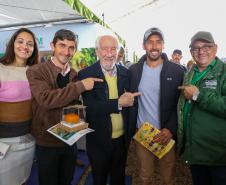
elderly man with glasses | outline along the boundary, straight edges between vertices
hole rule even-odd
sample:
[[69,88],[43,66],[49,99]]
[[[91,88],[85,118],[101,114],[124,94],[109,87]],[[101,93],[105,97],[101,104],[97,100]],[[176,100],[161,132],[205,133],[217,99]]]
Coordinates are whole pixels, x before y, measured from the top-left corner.
[[226,65],[216,56],[217,50],[217,46],[210,32],[200,31],[193,36],[191,40],[190,49],[191,54],[197,65],[190,70],[186,75],[184,81],[183,86],[179,87],[182,91],[179,101],[178,108],[179,121],[178,130],[178,144],[179,152],[184,155],[185,161],[189,164],[192,175],[194,185],[226,185],[226,105]]

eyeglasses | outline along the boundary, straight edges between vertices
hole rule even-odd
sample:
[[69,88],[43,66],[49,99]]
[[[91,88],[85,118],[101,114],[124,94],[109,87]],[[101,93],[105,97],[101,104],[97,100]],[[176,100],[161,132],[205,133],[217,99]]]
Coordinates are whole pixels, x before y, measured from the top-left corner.
[[209,52],[211,49],[212,48],[216,45],[213,44],[206,44],[200,47],[192,47],[191,50],[193,52],[196,54],[200,52],[202,50],[204,52]]

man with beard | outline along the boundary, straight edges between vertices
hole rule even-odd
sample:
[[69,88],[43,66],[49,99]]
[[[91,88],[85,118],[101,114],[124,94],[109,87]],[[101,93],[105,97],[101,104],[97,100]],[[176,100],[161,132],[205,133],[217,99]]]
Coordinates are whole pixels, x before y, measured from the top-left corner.
[[[171,138],[176,138],[177,122],[177,104],[180,92],[177,87],[182,84],[183,78],[183,69],[179,66],[169,61],[165,53],[161,53],[164,47],[164,40],[163,33],[157,28],[150,28],[145,32],[143,40],[143,47],[146,52],[145,56],[142,56],[139,62],[130,67],[131,75],[131,79],[130,88],[131,92],[135,92],[139,91],[142,95],[138,97],[137,102],[135,101],[134,106],[130,108],[130,126],[129,131],[132,136],[136,129],[141,127],[142,123],[149,122],[161,131],[160,134],[155,137],[153,141],[164,145],[168,143]],[[154,168],[155,160],[159,161],[161,180],[164,185],[174,185],[174,179],[173,175],[175,168],[175,146],[164,157],[159,160],[149,151],[138,143],[135,142],[136,148],[136,152],[138,160],[140,177],[143,185],[148,185],[153,184],[152,179]]]
[[172,52],[174,53],[170,56],[172,57],[171,61],[175,63],[180,64],[180,62],[182,58],[182,51],[178,49],[176,49]]
[[133,105],[134,99],[140,93],[131,93],[127,92],[129,89],[129,72],[126,68],[116,64],[116,60],[119,49],[118,44],[118,39],[112,35],[102,35],[96,39],[96,53],[99,59],[96,63],[84,69],[79,72],[79,79],[91,77],[99,78],[105,81],[102,83],[96,83],[93,90],[87,91],[82,94],[84,103],[87,107],[86,112],[86,120],[89,124],[89,127],[96,130],[86,136],[86,143],[89,160],[91,164],[93,177],[94,181],[94,185],[106,185],[108,175],[110,175],[110,185],[125,185],[125,168],[127,152],[130,137],[128,135],[128,128],[129,124],[128,119],[128,107]]
[[176,49],[172,52],[174,53],[170,56],[172,57],[171,61],[179,65],[184,71],[185,73],[186,71],[186,67],[181,64],[180,62],[183,56],[182,55],[182,51],[178,49]]
[[75,34],[69,30],[61,29],[55,33],[51,46],[53,53],[53,55],[49,61],[32,66],[28,69],[27,74],[33,98],[32,103],[33,118],[32,123],[32,133],[36,140],[36,150],[38,166],[39,181],[39,185],[70,185],[73,178],[76,156],[76,145],[69,146],[54,136],[47,132],[47,129],[60,122],[62,118],[63,107],[73,104],[77,101],[81,93],[87,90],[91,90],[94,86],[94,82],[102,82],[102,79],[88,78],[77,82],[77,72],[70,67],[69,62],[77,48],[77,40]]

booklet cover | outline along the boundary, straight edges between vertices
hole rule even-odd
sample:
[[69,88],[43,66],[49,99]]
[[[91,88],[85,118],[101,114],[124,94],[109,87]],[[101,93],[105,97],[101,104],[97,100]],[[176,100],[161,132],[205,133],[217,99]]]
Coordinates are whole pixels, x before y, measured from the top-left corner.
[[159,130],[152,125],[151,123],[146,122],[142,124],[142,125],[138,131],[135,135],[134,138],[135,140],[146,148],[150,151],[156,156],[160,159],[166,154],[168,153],[173,146],[175,142],[172,138],[167,145],[162,145],[158,143],[153,142],[153,140],[154,136],[160,133],[160,130]]
[[69,132],[61,128],[60,123],[58,124],[57,124],[47,130],[47,131],[63,141],[69,145],[72,145],[77,141],[83,136],[89,133],[94,131],[94,130],[89,128],[83,129],[79,131],[71,132]]

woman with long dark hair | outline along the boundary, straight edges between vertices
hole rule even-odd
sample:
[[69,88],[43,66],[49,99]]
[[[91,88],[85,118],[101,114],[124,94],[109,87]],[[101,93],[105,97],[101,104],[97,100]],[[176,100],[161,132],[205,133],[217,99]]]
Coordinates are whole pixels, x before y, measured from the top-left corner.
[[[0,60],[0,147],[0,170],[0,185],[18,185],[25,184],[30,174],[33,159],[35,144],[34,138],[30,134],[30,128],[32,115],[31,106],[31,93],[28,81],[26,75],[26,71],[28,67],[37,63],[38,63],[38,48],[34,34],[29,29],[21,28],[14,33],[8,43],[5,54]],[[3,150],[3,148],[8,148],[8,150]]]

